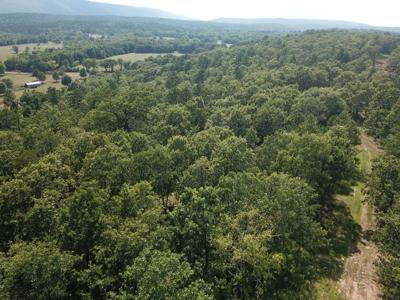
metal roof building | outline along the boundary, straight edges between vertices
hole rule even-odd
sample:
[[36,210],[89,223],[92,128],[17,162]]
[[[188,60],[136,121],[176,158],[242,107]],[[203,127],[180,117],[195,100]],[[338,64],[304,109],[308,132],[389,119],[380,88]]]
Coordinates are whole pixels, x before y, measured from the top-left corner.
[[41,81],[37,81],[35,82],[29,82],[25,83],[25,87],[28,88],[36,88],[42,85],[42,82]]

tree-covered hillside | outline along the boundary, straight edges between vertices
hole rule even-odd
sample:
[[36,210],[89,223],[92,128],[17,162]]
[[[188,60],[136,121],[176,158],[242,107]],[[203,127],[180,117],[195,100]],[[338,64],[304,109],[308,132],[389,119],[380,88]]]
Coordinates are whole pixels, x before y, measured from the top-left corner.
[[76,46],[91,39],[90,35],[95,35],[102,39],[124,38],[133,36],[155,40],[164,38],[176,43],[180,43],[185,40],[192,40],[206,44],[220,42],[234,44],[262,39],[266,33],[281,33],[292,29],[279,25],[268,25],[255,28],[249,25],[222,24],[210,22],[176,20],[159,18],[131,17],[103,16],[63,16],[44,14],[0,14],[0,45],[11,45],[29,43],[59,42],[72,43]]
[[37,0],[33,1],[27,0],[2,0],[0,3],[0,11],[2,14],[21,13],[35,13],[61,15],[98,15],[131,16],[157,18],[166,18],[177,19],[184,18],[167,12],[155,9],[120,5],[96,2],[87,0]]
[[377,237],[382,243],[381,279],[388,299],[399,298],[399,279],[397,270],[390,267],[399,261],[395,234],[398,222],[398,140],[400,86],[398,65],[400,38],[389,34],[337,31],[312,31],[283,37],[269,36],[260,41],[241,43],[231,48],[219,47],[180,57],[168,56],[151,59],[71,83],[63,90],[50,89],[45,93],[27,90],[19,100],[9,94],[0,112],[0,299],[312,299],[314,282],[321,279],[339,277],[349,244],[359,236],[358,228],[347,210],[334,199],[337,193],[349,193],[351,187],[360,177],[355,147],[359,142],[359,127],[365,126],[370,134],[387,146],[392,156],[377,163],[371,182],[370,194],[382,216]]

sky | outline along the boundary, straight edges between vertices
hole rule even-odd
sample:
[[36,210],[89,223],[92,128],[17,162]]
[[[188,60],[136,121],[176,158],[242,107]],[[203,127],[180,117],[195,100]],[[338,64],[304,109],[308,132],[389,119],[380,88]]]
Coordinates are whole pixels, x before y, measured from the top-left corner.
[[194,19],[205,20],[209,20],[221,17],[240,18],[296,18],[317,19],[350,21],[379,26],[396,26],[400,27],[400,0],[239,0],[129,0],[93,0],[95,1],[161,9],[175,14],[185,16]]

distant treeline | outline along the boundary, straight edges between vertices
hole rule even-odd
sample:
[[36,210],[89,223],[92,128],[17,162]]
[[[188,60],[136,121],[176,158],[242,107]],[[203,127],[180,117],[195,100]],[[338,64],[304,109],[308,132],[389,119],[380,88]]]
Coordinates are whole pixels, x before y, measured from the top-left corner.
[[[19,55],[5,60],[7,70],[31,71],[35,70],[44,71],[49,71],[61,68],[70,68],[82,64],[85,59],[104,59],[116,55],[131,53],[171,53],[176,52],[187,54],[209,50],[229,44],[236,45],[263,39],[267,31],[253,31],[248,27],[244,26],[202,22],[193,22],[174,20],[141,18],[78,16],[57,16],[33,14],[14,14],[10,15],[0,15],[0,45],[11,45],[29,43],[64,42],[64,49],[48,49],[44,51],[25,51],[21,48]],[[95,34],[99,38],[92,38]]]
[[192,22],[177,20],[132,17],[94,16],[58,16],[35,14],[6,14],[0,16],[0,45],[20,44],[24,43],[72,41],[84,41],[88,39],[88,34],[98,34],[104,36],[112,37],[130,34],[143,37],[165,37],[179,39],[198,39],[204,42],[214,42],[221,40],[225,43],[235,43],[260,39],[267,33],[281,31],[281,27],[269,30],[260,30],[256,31],[249,26],[200,22]]
[[0,33],[0,46],[16,45],[32,43],[46,43],[50,41],[57,42],[61,41],[60,40],[55,38],[54,39],[49,37],[45,35],[34,35],[36,36],[21,34]]

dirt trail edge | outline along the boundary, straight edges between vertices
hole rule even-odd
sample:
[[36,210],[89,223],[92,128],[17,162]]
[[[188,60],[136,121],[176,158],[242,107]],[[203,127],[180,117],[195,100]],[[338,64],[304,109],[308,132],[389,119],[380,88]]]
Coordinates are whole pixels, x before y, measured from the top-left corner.
[[[367,201],[363,201],[361,213],[360,223],[362,230],[362,236],[353,255],[346,260],[344,272],[338,284],[342,295],[348,300],[370,300],[381,299],[380,294],[379,287],[376,276],[375,263],[378,258],[378,251],[377,247],[372,241],[368,240],[368,235],[369,231],[374,229],[375,225],[375,219],[373,210],[370,206]],[[361,137],[362,145],[362,149],[368,153],[368,167],[370,167],[372,156],[383,152],[372,139],[364,134],[362,134]]]

